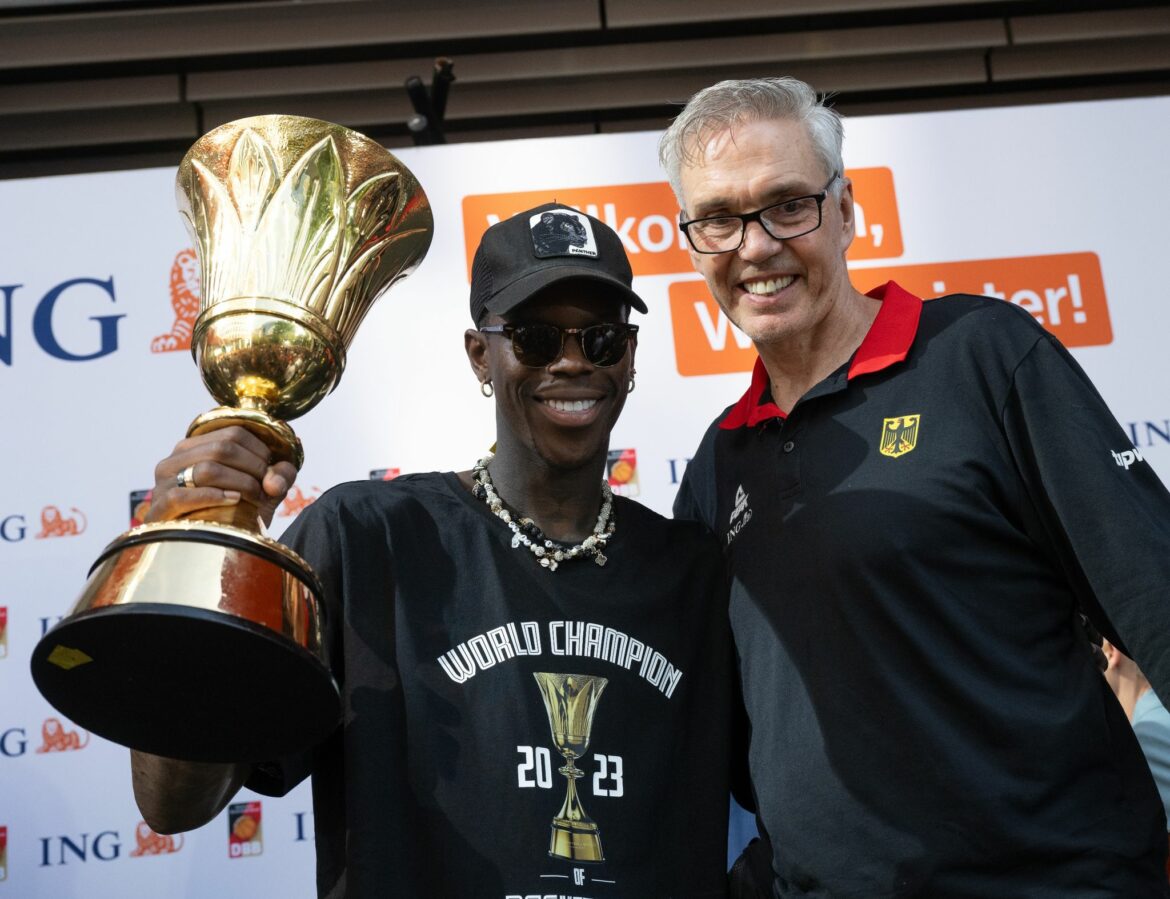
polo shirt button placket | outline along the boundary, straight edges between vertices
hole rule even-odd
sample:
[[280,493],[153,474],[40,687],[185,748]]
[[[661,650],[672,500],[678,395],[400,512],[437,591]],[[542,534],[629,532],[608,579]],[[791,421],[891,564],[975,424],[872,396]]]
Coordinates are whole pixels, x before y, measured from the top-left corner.
[[784,443],[782,447],[782,451],[787,454],[792,452],[795,448],[795,444],[793,440],[789,440]]

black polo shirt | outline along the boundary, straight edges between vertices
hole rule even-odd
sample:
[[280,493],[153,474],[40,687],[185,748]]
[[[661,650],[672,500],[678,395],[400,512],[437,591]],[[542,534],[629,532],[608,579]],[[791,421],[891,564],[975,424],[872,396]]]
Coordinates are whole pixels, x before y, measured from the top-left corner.
[[731,612],[751,726],[751,767],[761,821],[773,840],[777,895],[831,897],[1148,897],[1165,895],[1166,820],[1130,725],[1094,664],[1075,612],[1084,607],[1107,633],[1119,633],[1162,697],[1170,699],[1170,495],[1134,448],[1074,359],[1022,309],[994,298],[953,296],[924,303],[891,283],[873,293],[883,306],[853,360],[807,392],[787,415],[770,402],[766,370],[758,363],[748,393],[709,428],[680,488],[674,514],[706,521],[722,541],[733,579]]

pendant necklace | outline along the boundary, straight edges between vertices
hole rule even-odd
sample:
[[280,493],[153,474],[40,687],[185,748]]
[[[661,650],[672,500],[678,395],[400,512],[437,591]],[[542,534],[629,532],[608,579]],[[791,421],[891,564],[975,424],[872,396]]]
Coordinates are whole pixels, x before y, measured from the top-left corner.
[[603,503],[592,534],[574,546],[566,546],[547,538],[531,518],[514,516],[504,505],[495,489],[488,470],[488,464],[495,455],[490,453],[478,461],[472,470],[475,483],[472,494],[486,503],[493,514],[507,524],[513,533],[511,544],[513,548],[527,547],[542,567],[554,572],[560,563],[581,557],[592,558],[598,566],[604,566],[608,560],[603,551],[615,528],[612,512],[612,491],[604,479],[601,484]]

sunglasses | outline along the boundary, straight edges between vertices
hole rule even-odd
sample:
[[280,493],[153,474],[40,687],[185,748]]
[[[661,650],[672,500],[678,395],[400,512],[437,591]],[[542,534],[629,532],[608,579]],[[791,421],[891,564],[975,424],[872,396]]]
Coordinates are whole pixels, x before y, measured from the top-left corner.
[[626,323],[611,323],[595,325],[584,328],[563,328],[543,323],[509,324],[485,326],[479,329],[482,333],[503,334],[510,338],[513,352],[518,362],[528,367],[541,368],[552,364],[563,356],[566,335],[576,336],[584,358],[595,367],[610,367],[621,361],[625,356],[628,344],[636,339],[638,325]]

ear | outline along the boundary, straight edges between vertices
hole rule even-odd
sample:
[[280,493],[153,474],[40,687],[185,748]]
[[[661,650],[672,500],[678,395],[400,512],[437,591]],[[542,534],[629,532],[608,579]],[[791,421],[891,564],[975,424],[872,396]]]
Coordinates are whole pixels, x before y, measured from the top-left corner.
[[854,207],[854,199],[851,179],[841,176],[840,196],[836,202],[841,218],[841,236],[843,252],[847,251],[855,236],[856,221]]
[[465,333],[465,351],[472,369],[477,379],[481,384],[491,377],[488,359],[488,348],[486,336],[477,329],[468,329]]

